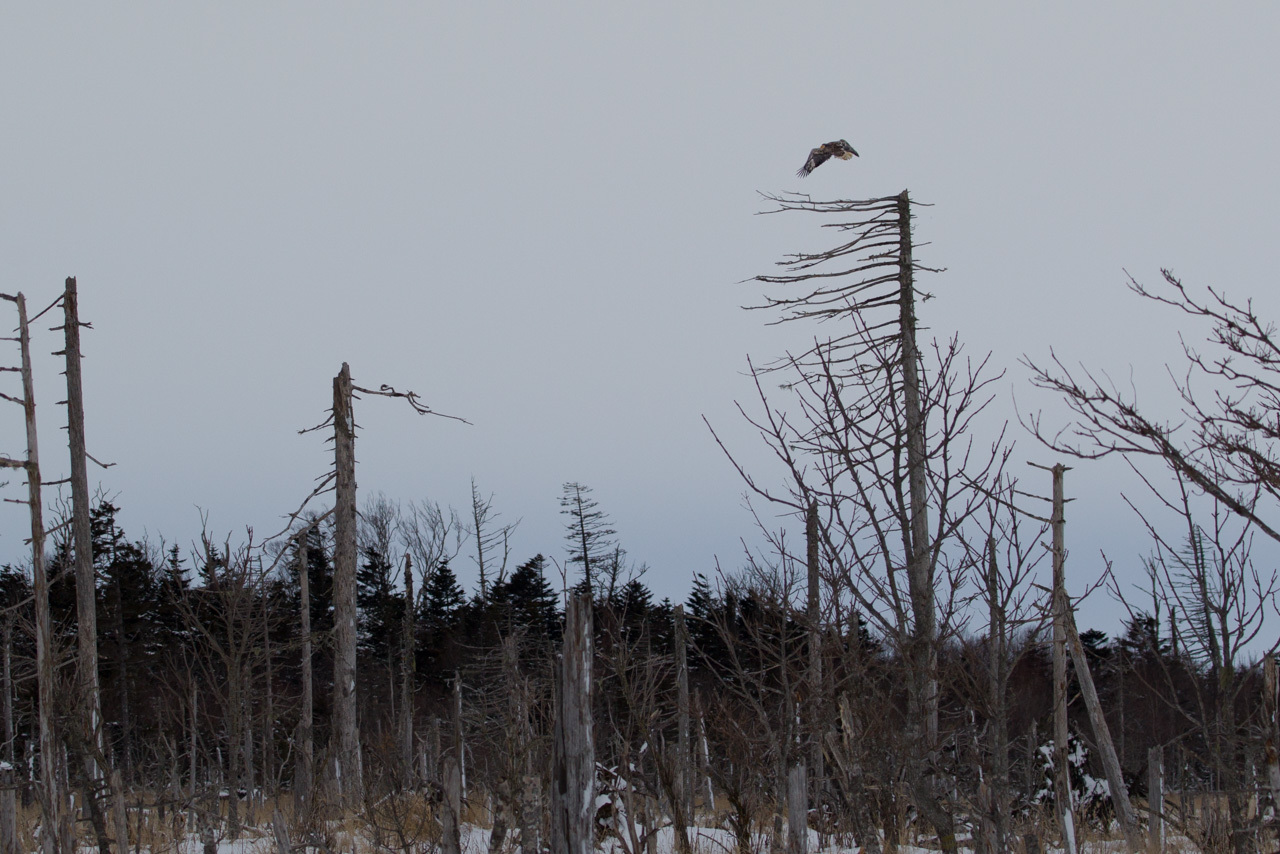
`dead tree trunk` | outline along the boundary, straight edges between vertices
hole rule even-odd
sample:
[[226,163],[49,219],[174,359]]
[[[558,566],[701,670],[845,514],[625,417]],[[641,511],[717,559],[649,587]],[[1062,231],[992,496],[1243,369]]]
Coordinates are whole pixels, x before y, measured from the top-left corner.
[[297,554],[299,577],[301,654],[302,706],[298,728],[300,745],[297,757],[295,788],[298,794],[300,812],[305,814],[311,802],[314,778],[313,763],[313,727],[314,709],[312,667],[312,647],[310,609],[308,540],[311,528],[304,528],[298,536]]
[[518,803],[513,803],[512,808],[518,811],[520,848],[523,854],[537,854],[541,849],[541,785],[542,775],[534,773],[533,731],[530,716],[531,696],[529,678],[518,673],[513,659],[509,678],[515,706],[513,716],[517,742],[519,749],[512,772],[519,780]]
[[403,782],[405,786],[411,786],[414,766],[414,729],[413,725],[414,697],[413,683],[414,665],[415,613],[411,555],[405,553],[404,579],[405,601],[403,617],[400,671],[401,682],[400,690],[399,737]]
[[12,765],[7,763],[0,770],[0,851],[4,854],[19,854],[20,850],[18,846],[16,800],[16,775]]
[[455,671],[455,675],[453,687],[453,708],[452,721],[454,754],[458,763],[461,791],[461,797],[466,798],[467,794],[467,784],[463,719],[463,702],[461,672]]
[[2,295],[16,304],[19,317],[19,339],[21,358],[22,399],[6,398],[23,405],[26,428],[27,450],[25,461],[3,459],[4,466],[25,469],[28,483],[28,500],[31,529],[32,567],[36,638],[36,657],[41,781],[40,790],[44,832],[40,838],[44,854],[70,854],[74,849],[73,831],[62,777],[59,773],[61,746],[55,728],[53,647],[44,548],[45,540],[33,380],[31,362],[29,327],[24,296],[20,293],[15,296]]
[[9,611],[4,615],[3,632],[3,724],[4,730],[3,767],[0,771],[0,851],[4,854],[18,854],[17,838],[16,786],[14,741],[12,662],[13,612]]
[[264,593],[262,599],[263,649],[265,672],[265,702],[262,747],[262,794],[265,798],[269,783],[274,795],[275,769],[275,725],[276,721],[274,705],[274,667],[268,607],[268,596]]
[[1117,818],[1125,835],[1130,851],[1138,854],[1143,847],[1135,813],[1131,803],[1118,759],[1077,630],[1072,612],[1064,590],[1062,594],[1065,609],[1064,620],[1069,648],[1106,775],[1111,798]]
[[827,703],[823,680],[821,625],[820,551],[817,500],[811,500],[806,511],[806,545],[808,584],[807,615],[809,660],[808,664],[809,702],[807,712],[807,728],[810,748],[809,765],[812,770],[812,795],[816,802],[825,780],[823,737]]
[[[677,682],[677,752],[678,760],[676,777],[679,797],[683,806],[679,813],[686,824],[693,823],[694,781],[690,733],[690,702],[687,654],[688,636],[683,605],[676,605],[674,609],[674,626],[675,630],[674,647]],[[677,827],[675,832],[687,834],[687,827]]]
[[[1153,854],[1159,854],[1164,850],[1164,793],[1163,748],[1158,745],[1148,749],[1148,810],[1149,814],[1148,827],[1148,850]],[[1269,655],[1268,660],[1274,669],[1274,658]]]
[[189,800],[194,803],[198,790],[198,698],[199,694],[197,683],[193,675],[190,682],[189,701],[189,792]]
[[990,804],[993,848],[1001,852],[1007,850],[1009,823],[1009,754],[1007,689],[1009,666],[1006,657],[1006,615],[1001,596],[999,568],[994,536],[988,539],[988,564],[987,591],[989,603],[989,615],[990,673],[988,701],[992,717],[989,733],[989,747],[991,758]]
[[[78,641],[77,688],[85,756],[79,758],[84,764],[89,784],[86,796],[95,799],[103,789],[103,776],[110,771],[99,766],[99,759],[106,756],[102,719],[97,643],[96,582],[93,560],[81,365],[80,330],[77,283],[73,276],[66,279],[63,298],[65,375],[67,387],[68,437],[72,501],[71,540],[75,568]],[[129,845],[126,837],[117,841],[118,849],[123,853]]]
[[560,672],[556,723],[552,795],[552,829],[551,850],[559,854],[590,854],[594,847],[594,750],[591,706],[593,646],[592,631],[592,601],[589,594],[577,594],[570,599],[566,607],[564,644]]
[[128,639],[125,632],[123,618],[124,606],[120,578],[111,585],[108,600],[111,612],[111,630],[114,636],[112,651],[116,673],[114,680],[116,701],[119,708],[119,738],[115,750],[115,765],[124,769],[125,773],[132,779],[131,760],[133,753],[132,735],[134,730],[129,699],[129,660]]
[[706,809],[713,817],[716,813],[715,794],[711,777],[709,747],[705,721],[699,692],[694,695],[695,712],[698,722],[698,766],[699,774],[705,786]]
[[899,232],[899,324],[901,332],[901,365],[907,448],[907,473],[910,499],[908,577],[914,624],[913,653],[916,685],[914,701],[925,744],[930,750],[936,745],[938,733],[936,667],[936,615],[929,543],[925,443],[919,375],[919,355],[916,338],[910,204],[907,192],[903,191],[898,200]]
[[919,373],[920,357],[916,339],[914,269],[909,194],[904,190],[897,198],[899,229],[899,293],[900,365],[905,426],[909,512],[906,534],[908,587],[912,614],[909,699],[913,749],[911,780],[914,801],[926,820],[935,827],[943,851],[957,851],[953,812],[943,805],[939,782],[927,768],[933,764],[928,758],[938,747],[937,618],[933,573],[933,559],[929,531],[925,432]]
[[1277,741],[1280,736],[1280,706],[1278,694],[1280,690],[1280,681],[1277,677],[1277,664],[1275,653],[1265,656],[1263,675],[1263,719],[1264,753],[1268,784],[1275,809],[1280,815],[1280,754],[1277,749]]
[[461,854],[460,833],[462,802],[462,790],[460,770],[455,757],[448,756],[443,759],[441,774],[443,789],[442,816],[442,838],[440,847],[443,854]]
[[341,796],[349,803],[357,803],[362,789],[356,696],[357,658],[356,608],[357,518],[354,445],[355,429],[352,404],[353,392],[349,366],[344,362],[333,384],[333,408],[335,459],[335,541],[333,583],[334,618],[334,650],[333,751]]
[[788,773],[786,794],[787,804],[788,837],[787,850],[788,854],[807,854],[807,818],[808,808],[807,785],[807,772],[802,762],[792,766]]
[[505,690],[505,719],[503,723],[505,734],[498,757],[496,779],[490,788],[492,823],[489,845],[489,854],[498,854],[503,850],[509,829],[519,825],[519,782],[524,769],[522,759],[527,749],[523,736],[520,717],[522,707],[520,696],[522,679],[519,674],[516,637],[509,635],[501,640],[501,666],[502,680]]
[[123,782],[119,768],[115,768],[110,771],[109,779],[112,805],[111,811],[113,826],[116,837],[117,854],[128,854],[129,844],[128,823]]
[[1052,594],[1053,644],[1054,765],[1055,801],[1065,851],[1069,854],[1077,854],[1069,777],[1068,756],[1067,681],[1066,666],[1066,632],[1067,603],[1064,578],[1065,571],[1064,510],[1063,476],[1068,467],[1057,463],[1051,469],[1053,480],[1051,527],[1052,533],[1053,590]]

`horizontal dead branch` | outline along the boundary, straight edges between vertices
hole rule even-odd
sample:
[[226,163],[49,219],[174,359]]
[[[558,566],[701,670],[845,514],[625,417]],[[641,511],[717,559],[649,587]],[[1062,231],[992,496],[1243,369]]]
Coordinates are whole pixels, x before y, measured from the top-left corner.
[[86,452],[86,457],[90,460],[104,469],[112,467],[116,465],[116,463],[104,463],[98,460],[94,457]]
[[369,394],[404,399],[418,414],[427,415],[433,415],[470,424],[466,419],[459,417],[437,412],[421,402],[419,397],[414,391],[406,391],[402,392],[387,384],[382,384],[378,390],[369,389],[353,385],[351,390]]

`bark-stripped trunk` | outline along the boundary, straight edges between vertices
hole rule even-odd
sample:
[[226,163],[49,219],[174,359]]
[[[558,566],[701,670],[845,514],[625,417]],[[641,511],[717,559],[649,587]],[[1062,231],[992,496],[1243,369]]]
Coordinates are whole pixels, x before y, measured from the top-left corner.
[[[1148,849],[1151,854],[1160,854],[1164,849],[1164,793],[1163,748],[1158,745],[1148,749],[1148,804],[1149,812],[1148,831]],[[1274,659],[1268,655],[1271,665],[1274,671]]]
[[335,432],[335,544],[333,586],[334,616],[334,665],[333,736],[336,771],[343,799],[350,803],[358,802],[362,788],[362,773],[359,747],[356,696],[357,661],[356,606],[357,519],[354,444],[355,435],[352,404],[353,392],[349,366],[344,362],[340,372],[334,380],[333,417]]
[[0,850],[7,854],[18,851],[17,840],[16,784],[14,743],[14,728],[12,694],[12,662],[13,612],[9,611],[4,615],[3,630],[3,735],[4,739],[3,756],[6,765],[0,773]]
[[412,557],[405,553],[404,580],[405,602],[403,617],[400,669],[400,692],[399,729],[400,759],[403,777],[403,783],[406,787],[412,784],[413,768],[414,730],[413,726],[414,694],[413,684],[415,623],[414,592],[412,574]]
[[461,854],[460,836],[462,792],[460,768],[454,756],[448,756],[443,759],[441,774],[443,786],[443,800],[441,812],[442,836],[440,847],[443,854]]
[[807,733],[809,741],[809,764],[812,774],[812,797],[817,800],[825,781],[823,734],[826,719],[827,701],[823,679],[821,616],[820,555],[818,507],[816,500],[811,500],[806,513],[806,554],[808,590],[807,611],[809,659],[808,663],[809,701],[807,712]]
[[594,775],[595,767],[591,702],[591,680],[593,653],[592,624],[592,600],[589,594],[578,594],[570,599],[566,608],[563,656],[560,669],[553,765],[551,850],[560,854],[590,854],[594,848]]
[[120,581],[118,577],[110,587],[111,619],[112,632],[115,636],[113,647],[113,655],[115,667],[115,693],[120,715],[120,735],[115,764],[124,769],[132,779],[131,768],[133,723],[130,705],[129,688],[128,643],[123,622],[123,595]]
[[[672,812],[679,813],[680,821],[674,832],[687,839],[687,825],[692,823],[693,809],[693,776],[690,731],[690,702],[687,654],[688,635],[683,605],[677,605],[674,609],[674,647],[677,683],[677,763],[676,774],[677,790],[682,809]],[[677,839],[677,845],[683,847],[684,843]]]
[[1065,562],[1063,477],[1066,467],[1060,463],[1052,467],[1053,487],[1051,524],[1052,536],[1053,584],[1052,600],[1054,739],[1054,775],[1056,810],[1063,839],[1063,846],[1067,854],[1077,854],[1069,777],[1068,755],[1067,683],[1066,664],[1066,613],[1067,605],[1064,582]]
[[194,803],[198,789],[198,695],[198,687],[193,675],[190,682],[189,701],[189,742],[188,746],[189,774],[189,799]]
[[265,670],[265,701],[262,746],[262,788],[265,792],[269,782],[273,784],[275,777],[275,747],[274,675],[273,658],[267,602],[269,598],[264,593],[262,600],[263,642]]
[[55,727],[54,688],[54,669],[51,618],[49,608],[49,588],[45,562],[43,512],[29,330],[24,296],[20,293],[13,297],[5,296],[16,303],[19,316],[19,339],[21,355],[22,400],[26,428],[27,450],[25,462],[7,461],[8,465],[25,469],[28,483],[28,500],[31,530],[32,568],[36,637],[37,697],[40,753],[40,794],[45,832],[40,839],[45,854],[69,854],[73,849],[73,837],[63,777],[59,772],[61,747]]
[[[83,399],[77,281],[73,276],[66,279],[63,298],[65,375],[67,388],[68,433],[72,503],[71,540],[75,571],[78,636],[77,688],[80,705],[79,712],[85,756],[81,757],[89,783],[89,797],[96,797],[107,769],[99,767],[99,758],[106,755],[103,735],[97,641],[96,582],[93,559]],[[128,844],[127,838],[117,840],[118,851],[125,852]]]
[[987,590],[989,609],[990,677],[988,701],[993,719],[989,731],[989,749],[991,757],[990,808],[993,849],[1000,852],[1007,850],[1009,825],[1009,755],[1007,687],[1009,672],[1005,647],[1006,615],[1001,596],[999,571],[994,538],[989,538]]
[[807,786],[807,772],[803,762],[792,766],[788,772],[786,792],[788,833],[787,850],[788,854],[807,854],[808,847],[807,818],[808,807]]
[[938,747],[937,623],[932,549],[930,544],[927,499],[927,465],[915,317],[913,256],[909,195],[905,190],[898,196],[899,240],[899,302],[900,352],[907,458],[908,517],[903,531],[912,619],[908,654],[910,659],[909,698],[912,797],[925,820],[935,828],[943,851],[957,851],[953,813],[943,802],[929,759]]
[[1130,800],[1119,762],[1078,633],[1064,590],[1065,624],[1068,644],[1099,752],[1103,764],[1113,806],[1131,852],[1138,854],[1143,847],[1135,813]]
[[311,531],[308,527],[299,534],[297,550],[299,579],[301,652],[302,706],[298,728],[300,746],[297,758],[295,786],[298,794],[300,812],[305,814],[311,802],[314,777],[313,766],[313,711],[312,648],[310,609],[308,537]]

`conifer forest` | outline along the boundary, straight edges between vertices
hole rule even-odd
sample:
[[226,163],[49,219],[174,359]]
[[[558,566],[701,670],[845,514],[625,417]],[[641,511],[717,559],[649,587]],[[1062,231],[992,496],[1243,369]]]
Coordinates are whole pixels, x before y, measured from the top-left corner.
[[[389,498],[358,481],[359,409],[408,405],[407,417],[440,418],[426,400],[339,366],[328,417],[312,428],[332,442],[332,467],[268,537],[207,530],[190,549],[124,530],[116,498],[89,483],[111,479],[85,448],[95,415],[82,406],[77,280],[56,293],[4,296],[15,333],[3,364],[9,511],[30,513],[30,557],[0,571],[3,640],[0,837],[4,851],[191,851],[691,854],[695,852],[1165,850],[1274,851],[1280,786],[1275,645],[1277,572],[1253,553],[1280,539],[1276,327],[1244,301],[1165,275],[1128,285],[1153,311],[1179,314],[1186,342],[1178,426],[1106,378],[1052,359],[1024,362],[1034,384],[1061,402],[1066,420],[1033,413],[993,429],[989,407],[1003,374],[960,338],[925,338],[929,290],[947,277],[917,261],[916,201],[906,192],[858,201],[766,195],[767,212],[812,225],[825,247],[789,255],[759,277],[761,321],[807,328],[808,350],[753,354],[739,413],[769,453],[770,471],[760,470],[711,422],[707,445],[738,473],[767,545],[736,564],[695,568],[688,600],[675,603],[652,592],[587,483],[565,482],[559,500],[565,538],[537,554],[514,554],[500,501],[473,483],[470,507]],[[1115,636],[1080,626],[1064,581],[1072,464],[1107,455],[1134,461],[1148,495],[1134,510],[1150,541],[1142,597],[1103,574],[1090,595],[1119,597],[1129,617]],[[66,388],[36,388],[30,366],[33,347],[64,357]],[[35,443],[36,396],[41,419],[66,419],[66,447]],[[478,567],[478,585],[465,590],[454,571],[460,560]],[[1012,453],[1014,430],[1034,436],[1035,452]]]

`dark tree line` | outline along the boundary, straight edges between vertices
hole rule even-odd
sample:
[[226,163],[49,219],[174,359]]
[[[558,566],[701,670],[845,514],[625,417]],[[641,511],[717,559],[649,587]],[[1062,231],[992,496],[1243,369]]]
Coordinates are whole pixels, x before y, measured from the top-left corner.
[[[262,555],[207,541],[194,559],[129,538],[117,523],[118,507],[102,500],[92,514],[103,704],[110,747],[129,784],[177,807],[211,788],[231,786],[246,800],[290,790],[300,688],[297,561],[285,559],[266,572]],[[812,639],[789,567],[784,560],[754,562],[739,572],[695,578],[684,606],[692,735],[685,757],[677,755],[677,614],[636,576],[595,598],[597,754],[603,788],[629,809],[669,816],[680,799],[679,768],[688,767],[689,805],[738,833],[745,852],[752,832],[770,831],[781,793],[774,769],[800,735],[792,724],[806,703]],[[366,537],[358,579],[361,722],[367,764],[395,764],[385,743],[393,729],[405,614],[413,616],[413,705],[418,762],[411,788],[437,785],[437,761],[461,744],[471,790],[486,792],[511,833],[521,825],[519,790],[547,756],[552,667],[562,631],[561,577],[542,554],[488,578],[486,595],[460,587],[446,550],[426,572],[408,612],[396,571],[406,549],[381,550]],[[1137,610],[1115,640],[1093,630],[1082,637],[1133,794],[1144,795],[1149,748],[1164,748],[1173,791],[1199,793],[1247,785],[1220,760],[1228,741],[1237,761],[1261,767],[1261,688],[1258,668],[1241,662],[1225,683],[1210,661],[1197,654],[1166,609],[1163,617]],[[899,718],[909,710],[902,657],[891,639],[856,613],[823,622],[817,652],[835,698],[828,778],[819,782],[809,822],[832,837],[879,828],[892,841],[915,829]],[[1011,634],[1006,694],[1010,813],[1014,822],[1034,827],[1052,799],[1042,751],[1051,731],[1050,671],[1045,633],[1032,623]],[[952,634],[939,648],[938,701],[945,746],[940,760],[970,812],[977,809],[977,786],[986,760],[977,743],[995,722],[985,696],[991,637],[973,632]],[[5,567],[0,584],[13,632],[14,761],[26,768],[35,744],[29,581],[20,569]],[[327,744],[332,663],[325,639],[332,629],[331,548],[324,525],[307,532],[318,745]],[[51,603],[62,655],[69,654],[76,634],[74,592],[61,546],[52,557]],[[1231,692],[1233,729],[1205,726],[1203,702],[1225,690]],[[1100,823],[1109,815],[1088,778],[1101,779],[1096,763],[1075,768],[1076,784]],[[1094,740],[1073,687],[1073,734],[1087,749]],[[529,730],[523,742],[512,735],[516,724]],[[461,718],[454,690],[461,685]]]

